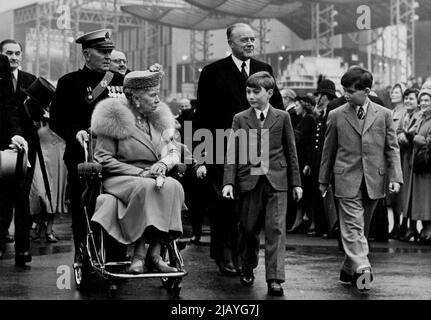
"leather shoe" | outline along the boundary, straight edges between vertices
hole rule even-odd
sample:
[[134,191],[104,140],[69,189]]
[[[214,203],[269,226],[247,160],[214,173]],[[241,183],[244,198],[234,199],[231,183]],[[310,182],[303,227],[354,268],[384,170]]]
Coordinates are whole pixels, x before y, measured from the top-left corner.
[[144,262],[142,257],[133,257],[131,264],[129,267],[128,272],[134,274],[141,274],[145,272],[144,266]]
[[[364,269],[359,272],[355,272],[352,277],[352,285],[356,287],[358,290],[362,291],[366,291],[370,290],[370,283],[373,282],[373,275],[371,271],[371,269],[367,268],[365,269]],[[364,281],[358,281],[360,277],[364,277]],[[366,282],[369,281],[368,283]]]
[[268,290],[268,295],[273,296],[283,296],[284,292],[280,282],[279,282],[275,280],[271,280],[267,282]]
[[24,251],[26,252],[16,253],[15,258],[15,262],[16,266],[25,266],[25,265],[27,262],[31,262],[32,260],[31,254],[27,251]]
[[152,256],[148,259],[147,257],[146,263],[146,267],[147,267],[149,271],[156,272],[167,273],[171,273],[178,272],[178,269],[170,266],[159,256]]
[[227,262],[229,263],[219,263],[219,270],[221,274],[228,276],[234,276],[238,275],[238,272],[232,262]]
[[341,282],[348,283],[352,283],[353,281],[353,276],[345,271],[346,270],[342,270],[340,271],[340,275],[339,279]]
[[242,272],[241,271],[240,279],[240,283],[245,286],[250,287],[253,285],[254,281],[255,278],[252,270],[246,270]]
[[190,239],[190,243],[197,245],[200,245],[201,243],[201,238],[197,236],[194,236]]

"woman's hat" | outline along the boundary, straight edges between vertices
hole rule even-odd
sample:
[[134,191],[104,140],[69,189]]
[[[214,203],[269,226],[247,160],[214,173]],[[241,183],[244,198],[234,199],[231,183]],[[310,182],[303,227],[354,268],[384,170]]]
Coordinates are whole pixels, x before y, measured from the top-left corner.
[[309,95],[301,95],[296,97],[295,100],[298,101],[310,104],[313,108],[314,107],[316,103],[315,98]]
[[159,85],[164,73],[161,66],[156,64],[149,68],[149,70],[139,71],[133,71],[129,73],[125,76],[123,84],[123,88],[140,89],[147,89],[155,87]]
[[49,81],[42,77],[39,77],[31,84],[29,88],[23,90],[23,92],[36,101],[41,104],[43,108],[47,108],[50,104],[53,98],[56,89]]
[[421,95],[426,94],[430,96],[431,98],[431,89],[423,89],[421,90],[420,91],[418,96],[418,100],[420,100],[421,96]]
[[335,98],[337,98],[336,92],[336,88],[334,82],[328,79],[323,79],[318,85],[317,89],[314,93],[315,95],[321,93],[330,95]]

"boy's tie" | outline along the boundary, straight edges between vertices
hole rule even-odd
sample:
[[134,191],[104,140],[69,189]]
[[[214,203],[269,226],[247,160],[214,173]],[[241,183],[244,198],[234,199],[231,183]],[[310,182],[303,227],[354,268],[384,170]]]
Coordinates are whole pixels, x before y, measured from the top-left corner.
[[357,112],[357,116],[359,120],[363,120],[365,115],[364,109],[363,106],[359,106],[359,108]]

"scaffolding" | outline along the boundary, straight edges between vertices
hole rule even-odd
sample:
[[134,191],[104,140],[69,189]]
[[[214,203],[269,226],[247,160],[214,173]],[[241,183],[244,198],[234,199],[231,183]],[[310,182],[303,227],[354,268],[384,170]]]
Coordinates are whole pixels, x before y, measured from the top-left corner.
[[317,57],[334,57],[334,50],[332,41],[334,34],[334,30],[338,23],[335,20],[335,16],[339,13],[334,9],[334,5],[329,5],[317,3],[311,3],[311,37],[313,41],[313,55]]
[[[80,47],[75,44],[74,40],[83,33],[99,28],[108,28],[113,29],[114,42],[121,32],[130,29],[149,29],[149,34],[159,27],[153,24],[143,23],[141,19],[121,12],[119,8],[121,4],[129,3],[131,0],[53,0],[48,2],[35,4],[14,10],[14,20],[16,32],[16,38],[24,43],[33,42],[35,46],[34,58],[32,62],[34,66],[33,71],[36,75],[45,77],[49,79],[53,79],[51,55],[54,45],[62,48],[62,61],[70,61],[62,64],[62,70],[56,74],[63,74],[78,69],[82,63]],[[161,47],[156,42],[150,53],[150,58],[161,55],[157,51]],[[63,19],[63,25],[59,27],[59,20]],[[148,51],[141,56],[147,56]]]
[[414,30],[416,17],[415,10],[418,4],[413,0],[390,0],[390,13],[391,35],[391,55],[395,58],[395,62],[389,71],[391,84],[400,81],[406,81],[409,76],[414,76],[415,64],[414,58],[415,56],[415,37]]

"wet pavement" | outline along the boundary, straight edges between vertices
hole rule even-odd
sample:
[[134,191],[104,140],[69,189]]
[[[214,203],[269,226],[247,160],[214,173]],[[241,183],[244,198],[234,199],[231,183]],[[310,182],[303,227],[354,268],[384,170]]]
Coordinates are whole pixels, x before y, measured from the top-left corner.
[[[304,235],[289,235],[286,250],[286,281],[283,285],[285,293],[284,297],[276,298],[268,297],[265,279],[263,250],[261,250],[259,266],[255,271],[256,280],[254,286],[250,288],[242,287],[237,277],[230,278],[221,275],[213,261],[209,257],[209,231],[206,226],[201,245],[188,244],[182,252],[188,274],[184,279],[180,299],[195,300],[230,300],[297,299],[301,300],[364,299],[431,299],[431,246],[421,246],[414,243],[405,243],[391,240],[387,243],[372,243],[370,256],[375,277],[371,291],[362,293],[338,281],[339,269],[344,255],[338,250],[337,241],[308,237]],[[91,289],[81,292],[76,289],[71,268],[73,259],[70,216],[60,214],[54,227],[60,241],[54,244],[47,244],[44,239],[39,243],[32,243],[33,260],[28,267],[22,268],[14,266],[13,245],[9,245],[7,254],[0,262],[0,299],[133,299],[166,300],[173,298],[161,285],[160,279],[142,279],[128,280],[121,283],[114,297],[109,295],[107,282],[97,278],[91,282]],[[185,222],[184,242],[190,235],[190,226]]]

